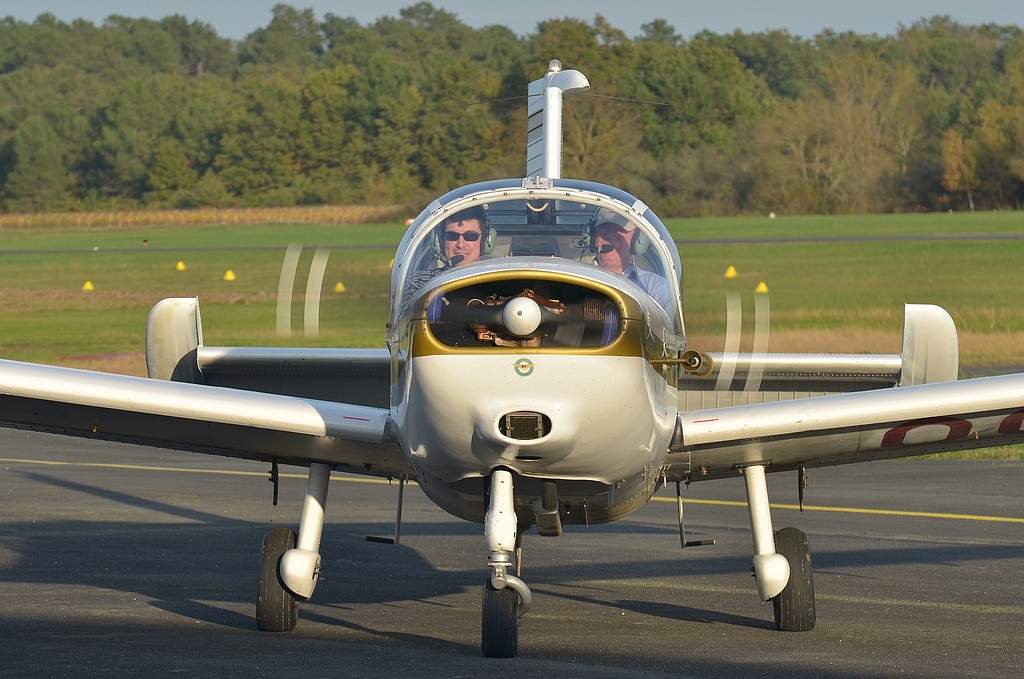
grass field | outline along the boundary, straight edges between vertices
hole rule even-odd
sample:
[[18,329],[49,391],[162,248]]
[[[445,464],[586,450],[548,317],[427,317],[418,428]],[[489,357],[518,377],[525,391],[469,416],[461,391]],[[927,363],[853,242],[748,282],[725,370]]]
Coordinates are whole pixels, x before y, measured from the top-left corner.
[[[802,241],[759,243],[689,243],[681,246],[686,286],[687,327],[691,341],[720,347],[724,340],[724,297],[729,290],[747,293],[745,311],[753,312],[753,289],[762,280],[768,286],[771,305],[771,350],[785,351],[898,352],[904,302],[940,304],[950,312],[959,329],[962,365],[980,366],[1024,363],[1024,307],[1018,292],[1024,279],[1024,239],[984,238],[999,234],[1024,235],[1024,216],[1013,212],[982,215],[909,215],[743,220],[710,220],[671,224],[678,238],[872,238],[864,241]],[[910,240],[919,236],[948,236],[956,233],[976,239],[936,240]],[[738,270],[739,277],[727,280],[722,274],[730,264]]]
[[[142,353],[145,319],[154,302],[168,296],[198,296],[201,301],[206,344],[216,345],[382,346],[388,299],[388,273],[393,251],[405,228],[397,224],[343,225],[285,225],[0,229],[0,293],[4,303],[0,324],[0,356],[49,363],[82,362],[74,357],[117,354],[125,372],[137,372],[143,363],[123,356]],[[724,344],[726,294],[737,291],[743,300],[747,345],[752,337],[754,288],[763,281],[768,287],[771,307],[771,351],[899,352],[904,302],[937,303],[951,312],[961,335],[961,362],[966,366],[1024,364],[1024,304],[1020,299],[1024,239],[1000,240],[984,236],[1024,233],[1024,217],[1017,213],[956,214],[672,220],[667,224],[680,245],[684,267],[686,324],[691,347],[719,352]],[[342,246],[330,256],[322,294],[319,337],[302,337],[302,295],[315,246]],[[292,307],[292,337],[276,335],[276,295],[285,247],[293,243],[304,244]],[[953,234],[977,236],[971,240],[881,240]],[[799,239],[768,242],[708,242],[716,239]],[[812,238],[870,238],[862,241],[816,241]],[[728,266],[736,267],[737,278],[724,278]],[[222,280],[229,269],[237,276],[232,282]],[[337,282],[344,283],[345,293],[332,292]],[[95,290],[81,291],[87,280]]]
[[[82,227],[0,229],[0,357],[144,375],[144,328],[150,307],[165,296],[199,296],[206,345],[382,347],[388,310],[390,262],[405,227],[398,224]],[[1024,216],[1014,213],[672,220],[667,224],[680,245],[684,270],[688,346],[711,352],[723,349],[726,327],[725,297],[740,294],[744,312],[744,345],[751,345],[755,287],[766,283],[771,307],[771,351],[899,353],[904,302],[938,303],[952,313],[960,334],[962,367],[1024,365],[1023,239],[999,239],[992,236],[1024,234]],[[303,336],[303,293],[315,246],[337,246],[328,263],[321,299],[319,337]],[[292,335],[283,338],[276,333],[277,290],[285,250],[289,244],[303,244],[292,306]],[[963,240],[912,239],[952,235],[974,236]],[[712,242],[725,239],[763,239],[771,242]],[[1021,458],[1020,447],[995,454]],[[723,276],[729,266],[736,267],[737,278]],[[867,240],[814,240],[859,237]],[[229,268],[236,280],[223,280]],[[338,281],[346,290],[333,292]],[[81,290],[87,280],[94,290]]]

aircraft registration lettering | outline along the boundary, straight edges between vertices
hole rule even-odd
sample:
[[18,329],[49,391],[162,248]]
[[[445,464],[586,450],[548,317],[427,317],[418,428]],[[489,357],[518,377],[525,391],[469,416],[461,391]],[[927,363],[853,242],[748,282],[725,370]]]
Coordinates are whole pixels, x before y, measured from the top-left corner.
[[882,448],[891,448],[932,442],[957,440],[967,437],[973,429],[973,425],[970,421],[957,418],[929,418],[904,424],[889,430],[883,437],[881,444]]
[[[974,430],[974,423],[967,419],[948,417],[929,418],[903,424],[886,432],[882,439],[881,448],[892,448],[927,443],[953,441],[966,438],[973,433],[977,439],[980,433]],[[1000,421],[996,430],[998,434],[1005,435],[1024,432],[1024,409],[1009,414]]]
[[1001,434],[1011,434],[1021,432],[1024,428],[1024,410],[1013,412],[1002,420],[997,431]]

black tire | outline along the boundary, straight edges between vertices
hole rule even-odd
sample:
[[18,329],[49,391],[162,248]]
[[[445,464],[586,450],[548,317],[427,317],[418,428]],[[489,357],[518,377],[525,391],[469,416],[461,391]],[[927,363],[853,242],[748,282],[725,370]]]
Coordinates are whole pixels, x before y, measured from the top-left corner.
[[813,630],[816,621],[815,602],[811,560],[806,533],[795,528],[787,527],[775,532],[776,551],[787,558],[791,571],[790,580],[782,592],[772,599],[777,630],[799,632]]
[[269,531],[265,536],[261,550],[259,584],[256,608],[256,617],[259,630],[270,632],[286,632],[294,629],[298,620],[298,601],[281,583],[278,570],[278,564],[284,552],[295,547],[297,537],[295,532],[286,528],[276,528]]
[[509,587],[500,590],[493,588],[489,578],[484,589],[482,612],[482,655],[491,658],[514,658],[518,652],[518,595]]

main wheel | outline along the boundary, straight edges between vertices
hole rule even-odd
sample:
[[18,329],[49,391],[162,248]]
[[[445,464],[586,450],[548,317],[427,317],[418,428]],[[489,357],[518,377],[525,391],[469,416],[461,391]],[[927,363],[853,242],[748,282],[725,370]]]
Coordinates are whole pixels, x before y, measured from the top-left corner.
[[485,657],[498,658],[506,658],[515,657],[518,652],[518,595],[509,587],[495,590],[489,578],[484,588],[482,612],[482,652]]
[[811,561],[806,534],[795,528],[787,527],[775,532],[776,551],[786,557],[790,565],[791,572],[789,582],[780,594],[773,598],[774,614],[777,629],[784,631],[808,631],[813,629],[816,621],[815,602]]
[[295,532],[286,528],[274,528],[266,534],[261,548],[259,584],[256,608],[256,618],[260,631],[279,632],[287,632],[295,628],[298,618],[298,603],[294,596],[282,586],[278,571],[278,565],[282,555],[288,550],[295,547],[297,537]]

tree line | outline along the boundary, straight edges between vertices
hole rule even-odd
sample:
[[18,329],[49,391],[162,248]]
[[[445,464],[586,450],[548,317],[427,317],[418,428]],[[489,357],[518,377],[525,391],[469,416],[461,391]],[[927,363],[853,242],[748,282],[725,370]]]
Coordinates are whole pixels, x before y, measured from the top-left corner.
[[964,25],[942,16],[923,19],[888,36],[828,32],[806,40],[781,31],[719,35],[705,31],[685,40],[664,19],[650,22],[631,38],[602,18],[542,20],[525,38],[500,25],[472,29],[452,14],[421,1],[367,26],[352,19],[278,4],[269,23],[237,42],[219,36],[210,25],[171,15],[158,21],[111,16],[100,25],[81,20],[68,24],[44,13],[30,24],[8,17],[0,21],[0,211],[13,212],[355,204],[421,204],[456,186],[476,180],[521,175],[525,170],[526,84],[542,75],[552,57],[587,74],[592,91],[565,104],[563,175],[610,183],[634,192],[664,215],[793,214],[1020,208],[1024,195],[1024,33],[1019,26]]

